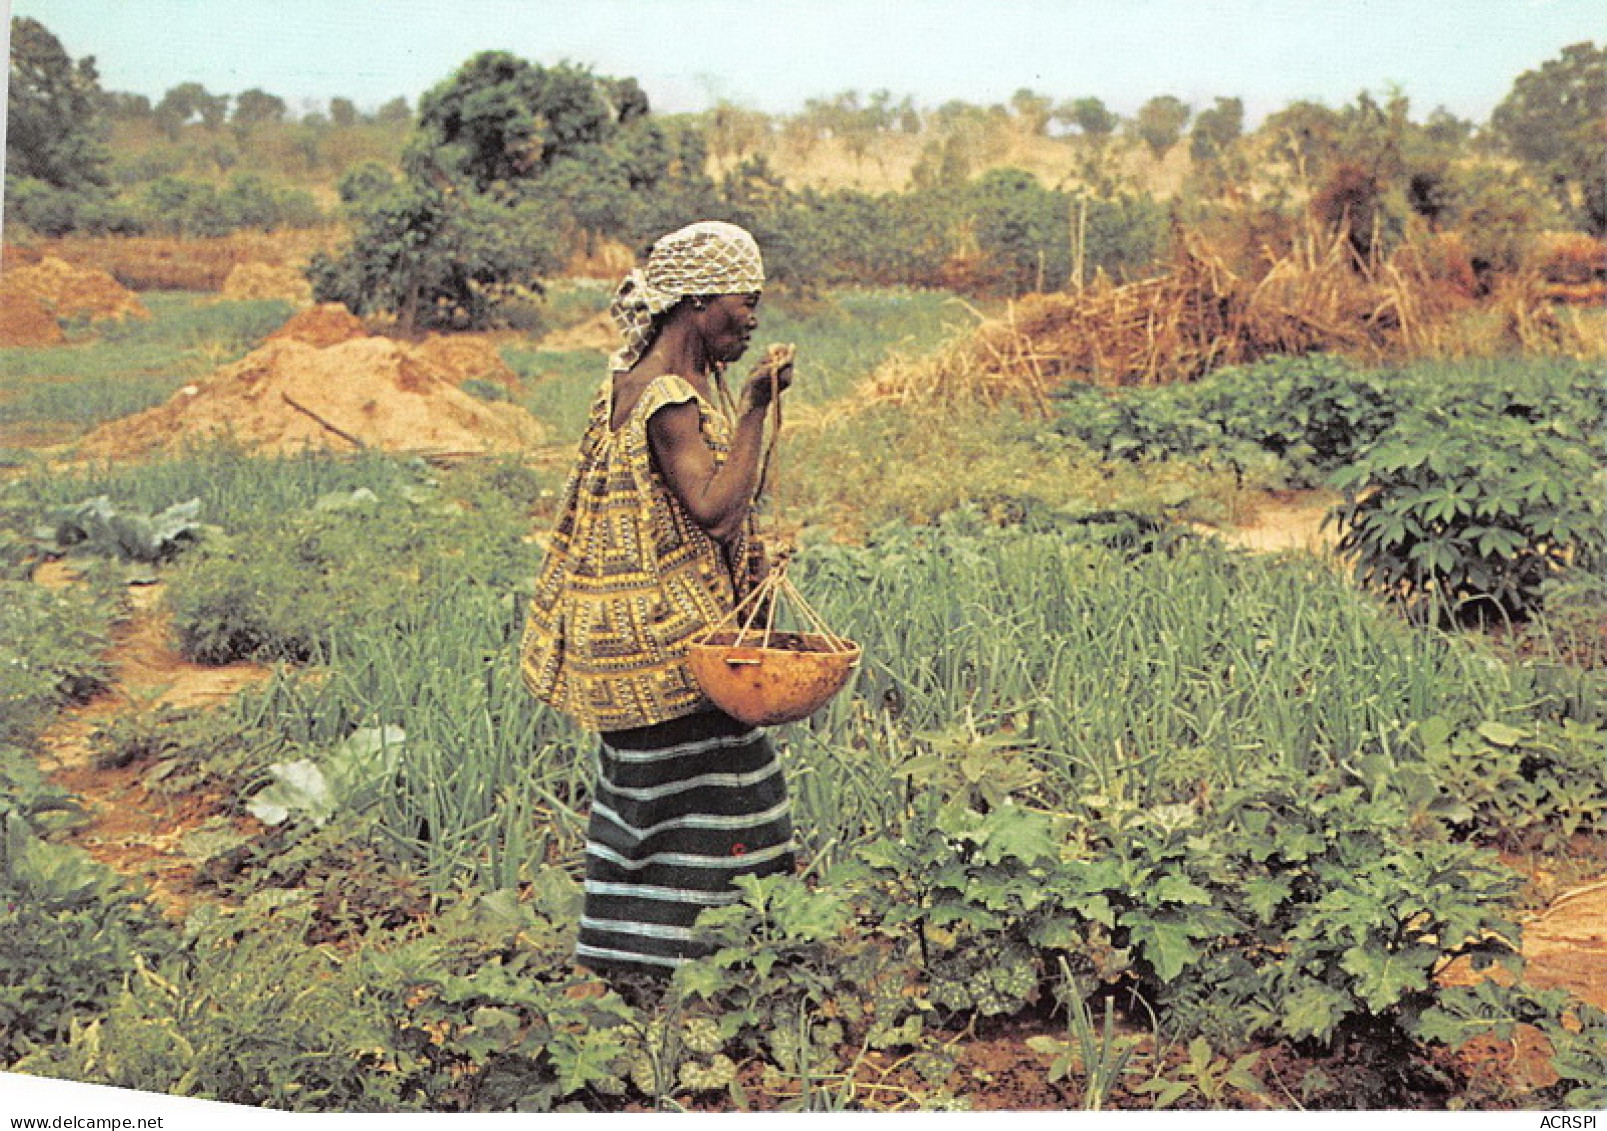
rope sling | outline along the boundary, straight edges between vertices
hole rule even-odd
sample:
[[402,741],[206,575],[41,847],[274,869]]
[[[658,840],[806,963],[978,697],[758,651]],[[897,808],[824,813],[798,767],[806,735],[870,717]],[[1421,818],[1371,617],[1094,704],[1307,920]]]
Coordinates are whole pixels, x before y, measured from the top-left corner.
[[[693,674],[707,697],[728,714],[751,725],[768,726],[805,719],[842,690],[860,660],[861,649],[855,642],[834,633],[788,577],[792,548],[781,549],[762,580],[722,620],[691,639],[688,660]],[[772,346],[764,364],[769,368],[771,431],[754,496],[756,502],[771,484],[782,422],[779,371],[792,361],[792,346]],[[777,612],[784,603],[805,631],[791,632],[776,630]],[[719,389],[729,411],[731,401],[722,380]]]

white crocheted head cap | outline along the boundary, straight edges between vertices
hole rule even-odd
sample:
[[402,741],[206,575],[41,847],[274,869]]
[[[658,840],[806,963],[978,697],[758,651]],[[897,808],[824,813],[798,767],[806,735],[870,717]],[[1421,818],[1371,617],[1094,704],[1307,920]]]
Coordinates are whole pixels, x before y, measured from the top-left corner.
[[750,233],[735,224],[718,221],[702,221],[682,228],[659,239],[651,248],[646,265],[630,272],[617,288],[609,311],[624,340],[624,346],[612,356],[611,369],[618,371],[631,369],[654,340],[657,317],[683,299],[694,296],[755,293],[763,290],[764,270],[759,247]]

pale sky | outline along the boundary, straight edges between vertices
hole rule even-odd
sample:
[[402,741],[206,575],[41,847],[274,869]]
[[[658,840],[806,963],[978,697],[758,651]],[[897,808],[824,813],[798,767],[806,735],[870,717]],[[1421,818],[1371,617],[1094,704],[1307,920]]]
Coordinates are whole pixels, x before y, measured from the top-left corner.
[[297,114],[344,95],[369,110],[399,95],[411,104],[478,50],[503,49],[540,64],[574,61],[607,76],[637,78],[657,112],[702,111],[721,99],[773,113],[795,112],[808,98],[885,89],[929,108],[953,98],[976,103],[1003,102],[1024,86],[1057,100],[1092,95],[1124,115],[1154,95],[1172,94],[1202,110],[1217,96],[1242,97],[1250,122],[1298,98],[1342,106],[1362,91],[1404,90],[1419,120],[1437,106],[1482,123],[1520,74],[1556,56],[1564,46],[1607,34],[1607,6],[1600,0],[464,0],[10,0],[11,14],[36,18],[54,33],[72,57],[95,56],[103,88],[159,96],[180,82],[197,81],[213,93],[235,94],[256,87],[282,97]]

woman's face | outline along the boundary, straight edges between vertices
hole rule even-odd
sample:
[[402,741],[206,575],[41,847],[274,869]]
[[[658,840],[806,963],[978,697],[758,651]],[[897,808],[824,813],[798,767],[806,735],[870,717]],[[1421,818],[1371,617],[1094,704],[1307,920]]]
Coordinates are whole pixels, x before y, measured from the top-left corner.
[[758,324],[757,311],[761,295],[756,292],[747,294],[731,294],[714,296],[703,313],[702,327],[711,359],[723,363],[734,362],[744,353]]

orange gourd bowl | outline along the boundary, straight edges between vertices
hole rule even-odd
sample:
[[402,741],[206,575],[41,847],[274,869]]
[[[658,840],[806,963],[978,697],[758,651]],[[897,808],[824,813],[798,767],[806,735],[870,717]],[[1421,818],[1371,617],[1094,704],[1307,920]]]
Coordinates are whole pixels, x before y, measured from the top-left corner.
[[708,633],[689,646],[689,666],[706,696],[728,714],[753,726],[770,726],[805,719],[833,698],[846,684],[862,653],[857,645],[847,641],[833,641],[822,635],[795,632],[743,633],[740,646],[736,628]]

